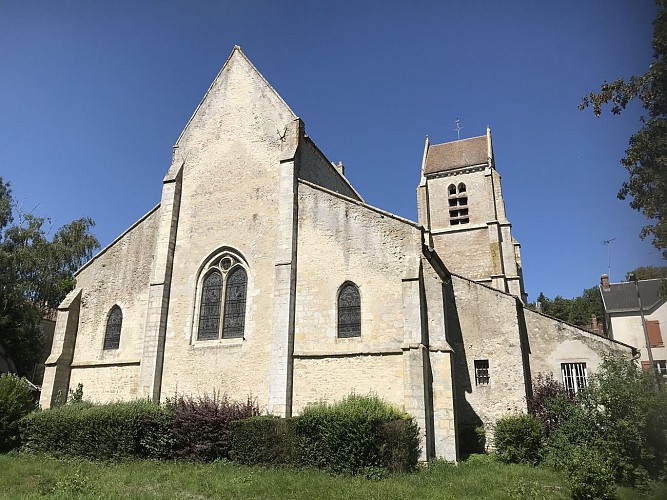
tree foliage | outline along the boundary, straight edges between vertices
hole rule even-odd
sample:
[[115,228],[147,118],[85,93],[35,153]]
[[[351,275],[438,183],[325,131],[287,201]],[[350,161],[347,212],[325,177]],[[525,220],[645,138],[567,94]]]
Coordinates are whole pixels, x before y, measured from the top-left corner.
[[[597,287],[592,287],[583,290],[582,295],[571,299],[564,298],[559,295],[552,299],[550,299],[540,292],[536,302],[540,303],[543,313],[574,325],[584,328],[590,328],[591,324],[592,316],[595,315],[599,324],[602,324],[603,312],[603,308],[601,296]],[[531,303],[528,307],[535,309],[537,303]]]
[[626,273],[626,281],[630,281],[630,275],[633,274],[635,275],[637,280],[662,279],[667,279],[667,266],[657,267],[659,266],[643,266],[637,268],[630,272]]
[[630,139],[626,155],[621,161],[630,174],[629,180],[623,183],[618,194],[619,200],[631,196],[630,206],[644,214],[648,219],[655,220],[655,224],[649,224],[642,229],[640,236],[644,238],[651,235],[653,245],[662,251],[664,258],[667,258],[667,64],[664,59],[667,48],[667,0],[656,0],[657,12],[654,22],[653,51],[654,59],[647,72],[639,76],[633,76],[627,81],[621,78],[611,83],[604,82],[599,93],[591,93],[583,98],[579,108],[584,109],[591,106],[595,115],[600,116],[603,106],[611,103],[611,113],[620,114],[632,100],[639,99],[648,115],[641,118],[642,126]]
[[90,258],[100,244],[90,231],[95,223],[89,218],[80,218],[56,230],[49,240],[50,220],[19,210],[14,202],[9,184],[0,178],[0,340],[14,361],[20,374],[28,376],[43,353],[43,341],[39,322],[48,310],[57,306],[75,285],[73,273]]

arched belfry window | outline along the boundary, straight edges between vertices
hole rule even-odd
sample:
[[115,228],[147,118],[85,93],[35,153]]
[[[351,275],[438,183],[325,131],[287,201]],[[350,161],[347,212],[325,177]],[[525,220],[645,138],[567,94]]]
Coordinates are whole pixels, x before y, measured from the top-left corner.
[[456,225],[469,223],[468,197],[465,184],[460,182],[456,187],[453,183],[448,187],[449,215],[450,225]]
[[212,340],[244,337],[246,296],[247,294],[248,276],[238,257],[227,252],[223,252],[215,257],[209,264],[205,266],[202,273],[204,277],[200,282],[199,289],[199,312],[197,336],[197,340]]
[[107,318],[103,349],[106,350],[119,349],[120,337],[122,325],[122,312],[119,306],[114,305],[111,309]]
[[338,337],[342,338],[361,337],[361,317],[360,296],[359,291],[356,285],[352,283],[346,283],[341,287],[338,297]]

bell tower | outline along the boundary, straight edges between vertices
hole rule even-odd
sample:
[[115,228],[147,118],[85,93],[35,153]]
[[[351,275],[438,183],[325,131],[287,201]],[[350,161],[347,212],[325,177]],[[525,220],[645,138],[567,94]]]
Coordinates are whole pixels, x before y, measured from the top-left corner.
[[506,216],[500,177],[495,168],[490,128],[486,135],[439,144],[430,144],[427,136],[423,157],[421,181],[417,189],[419,223],[426,231],[429,245],[433,247],[451,272],[517,296],[525,303],[527,299],[524,289],[520,253],[520,244],[511,236],[511,225]]

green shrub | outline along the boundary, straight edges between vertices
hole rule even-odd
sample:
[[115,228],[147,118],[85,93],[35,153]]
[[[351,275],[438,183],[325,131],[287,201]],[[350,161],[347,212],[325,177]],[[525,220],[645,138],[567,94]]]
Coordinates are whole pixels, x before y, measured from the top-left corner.
[[667,452],[667,393],[656,386],[651,374],[642,374],[635,364],[627,359],[611,356],[605,359],[600,369],[591,379],[586,390],[579,394],[572,404],[565,404],[557,397],[548,403],[551,412],[557,415],[560,422],[558,429],[548,438],[545,448],[545,459],[547,464],[559,468],[568,468],[577,449],[596,449],[604,458],[604,463],[610,468],[614,481],[632,486],[642,486],[651,478],[657,478],[665,471]]
[[[299,464],[355,473],[361,472],[364,468],[385,466],[397,470],[409,470],[415,467],[419,452],[418,428],[410,416],[385,402],[376,396],[363,396],[351,395],[336,404],[320,403],[306,407],[301,415],[292,419],[293,436],[292,443],[294,460]],[[405,420],[406,424],[384,425],[397,420]],[[392,445],[398,447],[395,453],[391,450]]]
[[159,405],[143,400],[139,401],[111,403],[104,405],[93,405],[86,403],[67,405],[31,413],[20,421],[22,446],[29,451],[44,452],[56,455],[71,455],[97,459],[108,459],[139,456],[148,454],[142,449],[141,440],[145,433],[142,427],[143,417],[147,414],[158,413],[160,409]]
[[243,403],[232,401],[226,395],[220,396],[214,393],[213,398],[206,395],[197,398],[189,397],[178,397],[170,402],[173,408],[172,426],[173,440],[173,457],[178,458],[206,461],[224,458],[228,458],[230,441],[230,422],[245,418],[257,416],[261,413],[256,401],[249,398]]
[[600,499],[605,500],[615,498],[615,490],[614,477],[611,469],[596,450],[580,446],[570,449],[571,454],[566,468],[572,489],[572,497],[577,500],[584,499]]
[[161,459],[168,459],[173,457],[173,451],[175,440],[172,427],[173,413],[173,406],[168,403],[159,407],[156,411],[143,414],[140,420],[140,426],[141,434],[139,439],[142,453],[146,458]]
[[246,465],[265,464],[288,464],[291,460],[291,443],[289,425],[289,420],[270,416],[248,418],[231,422],[230,426],[231,432],[231,439],[229,456],[233,460]]
[[0,374],[0,452],[7,451],[20,445],[19,427],[18,421],[36,408],[36,403],[31,389],[27,381],[14,374]]
[[511,463],[526,463],[533,464],[539,462],[542,443],[543,427],[541,421],[533,415],[527,414],[517,414],[504,416],[497,422],[494,437],[494,441],[498,457],[503,461]]

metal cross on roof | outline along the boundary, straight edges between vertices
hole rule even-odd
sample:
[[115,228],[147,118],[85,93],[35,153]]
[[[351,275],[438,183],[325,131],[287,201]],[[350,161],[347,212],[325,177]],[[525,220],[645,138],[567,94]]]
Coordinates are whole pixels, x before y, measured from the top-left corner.
[[460,127],[460,121],[458,116],[457,116],[455,121],[456,125],[456,129],[452,129],[457,132],[457,139],[460,139],[460,129],[461,131],[463,127]]

